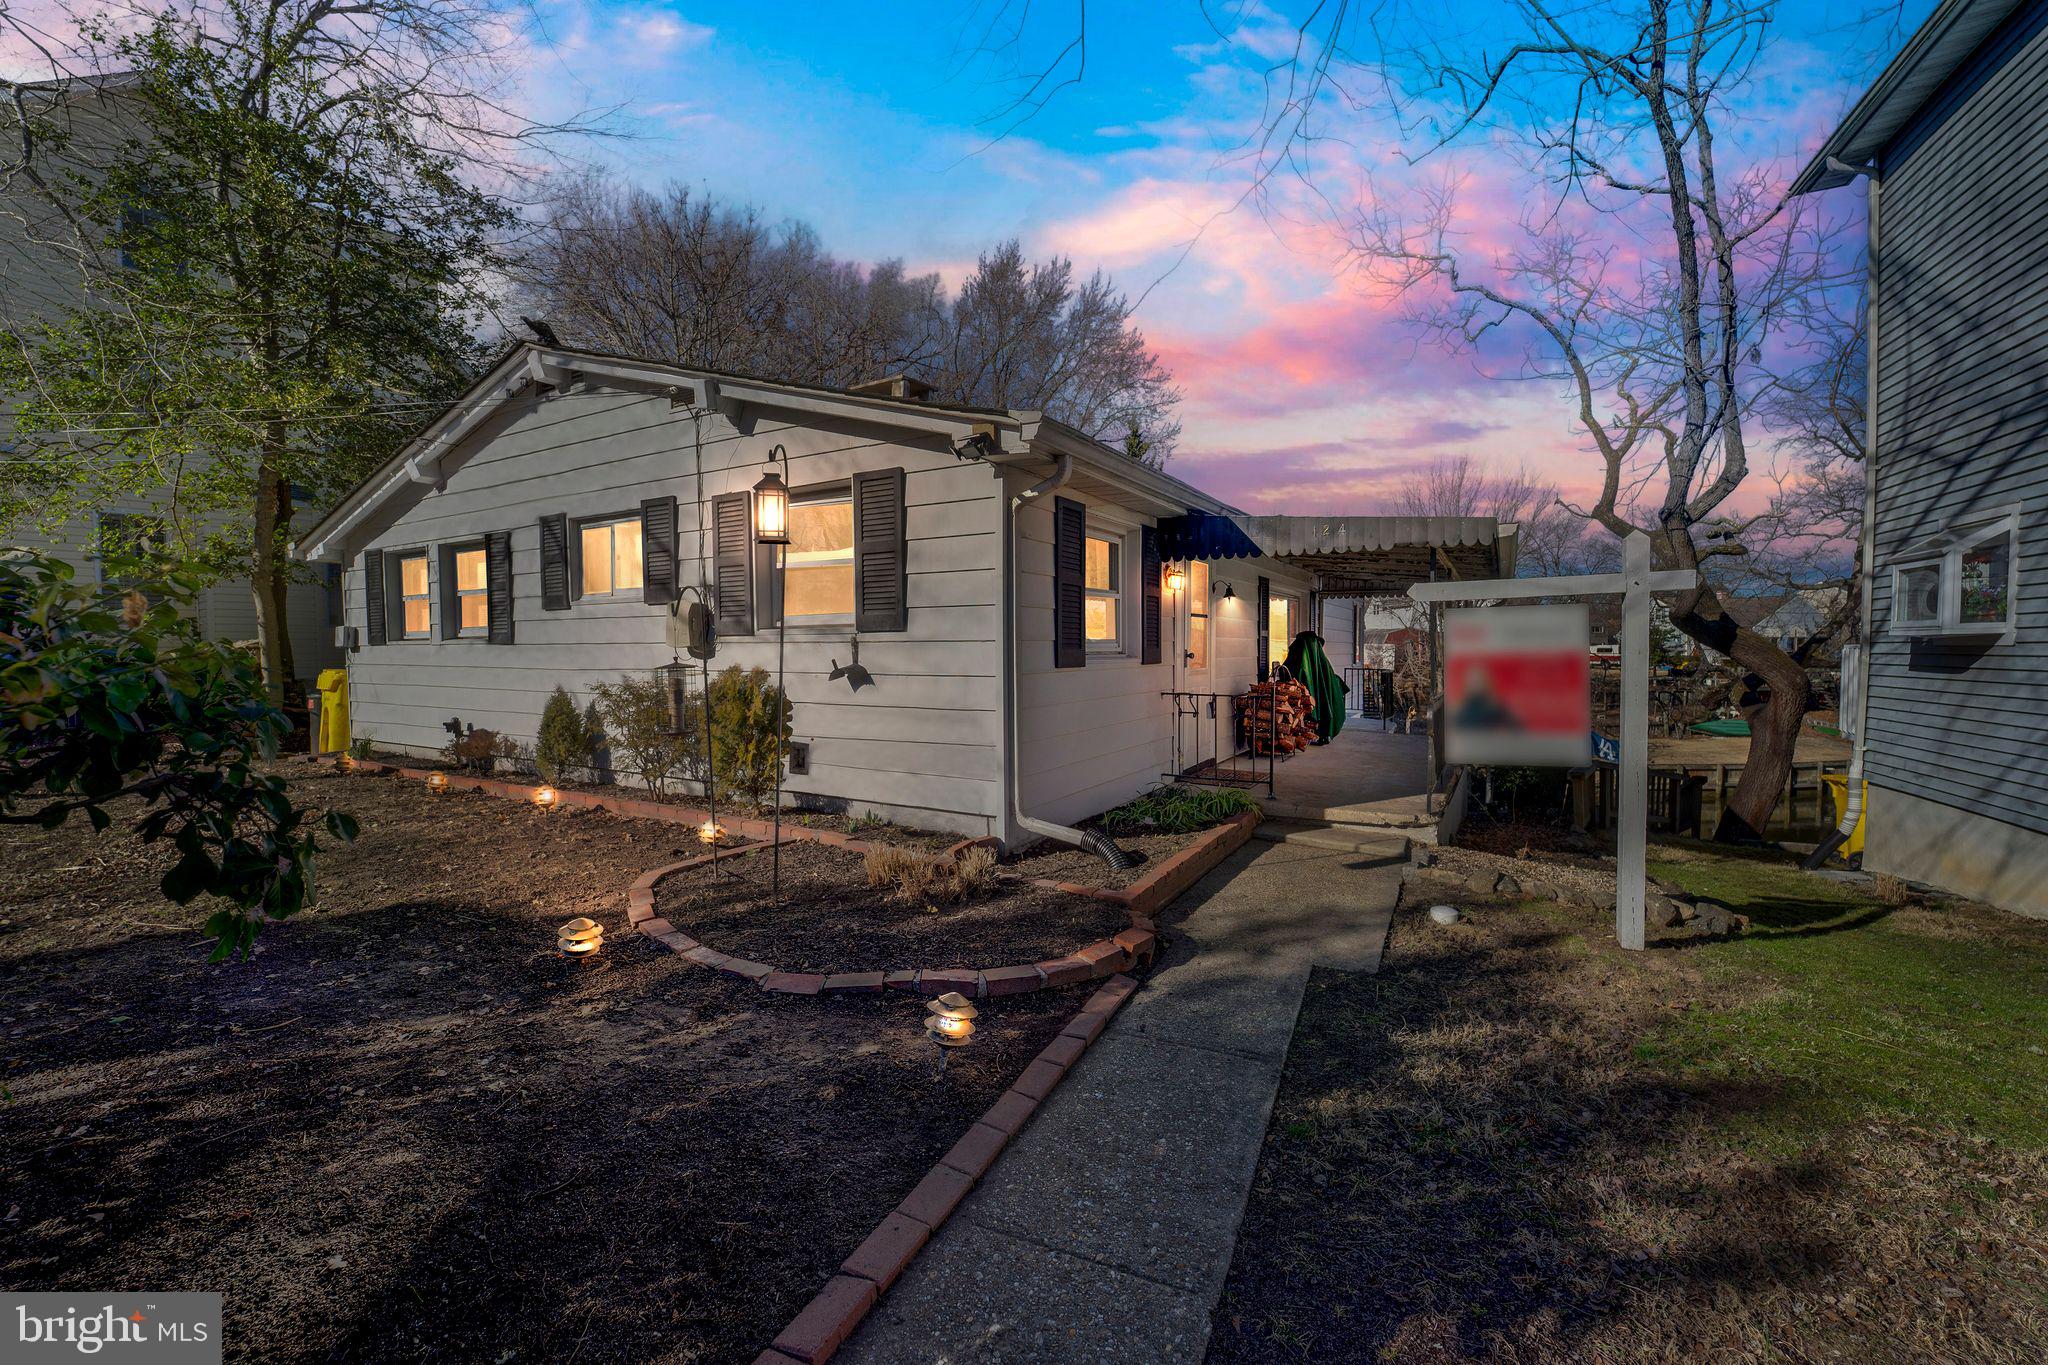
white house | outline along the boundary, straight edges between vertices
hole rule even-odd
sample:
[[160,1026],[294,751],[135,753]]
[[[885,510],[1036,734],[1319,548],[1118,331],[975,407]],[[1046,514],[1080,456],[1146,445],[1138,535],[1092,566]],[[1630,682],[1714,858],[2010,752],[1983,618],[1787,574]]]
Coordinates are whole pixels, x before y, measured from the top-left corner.
[[[1174,695],[1227,697],[1244,690],[1315,616],[1323,594],[1395,593],[1440,561],[1447,572],[1482,578],[1512,564],[1513,532],[1486,519],[1253,518],[1040,414],[935,405],[905,376],[840,392],[527,343],[511,349],[473,389],[298,540],[299,557],[344,564],[352,729],[382,747],[422,754],[442,748],[452,716],[530,742],[548,693],[653,670],[675,657],[676,609],[697,596],[714,606],[720,635],[714,666],[776,666],[781,639],[796,741],[786,788],[797,802],[1020,843],[1113,806],[1176,771]],[[771,466],[791,488],[790,543],[784,580],[755,536],[752,489]]]

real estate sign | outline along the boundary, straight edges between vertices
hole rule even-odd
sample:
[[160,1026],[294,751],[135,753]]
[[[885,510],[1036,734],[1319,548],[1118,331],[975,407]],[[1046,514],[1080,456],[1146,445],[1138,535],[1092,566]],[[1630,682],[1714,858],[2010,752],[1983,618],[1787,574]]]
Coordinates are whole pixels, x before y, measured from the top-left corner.
[[1588,653],[1588,608],[1583,604],[1457,608],[1444,611],[1445,666],[1446,761],[1452,764],[1579,767],[1590,761],[1591,710]]

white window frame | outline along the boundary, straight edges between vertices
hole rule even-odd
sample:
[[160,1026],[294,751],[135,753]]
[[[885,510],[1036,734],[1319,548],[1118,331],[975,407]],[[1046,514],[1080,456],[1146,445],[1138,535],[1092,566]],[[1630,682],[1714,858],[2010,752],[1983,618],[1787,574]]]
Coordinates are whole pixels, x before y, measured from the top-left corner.
[[[851,509],[853,496],[851,480],[795,492],[790,499],[791,521],[798,506],[844,503]],[[855,611],[842,613],[788,614],[784,620],[790,628],[851,626],[855,620]],[[858,572],[857,567],[859,535],[857,525],[845,554],[802,561],[806,566],[824,566],[842,563],[855,570],[854,607],[858,606]],[[775,607],[781,611],[786,605],[787,572],[793,564],[793,552],[785,548],[781,582],[776,585]]]
[[[1967,519],[1931,543],[1899,556],[1892,565],[1890,629],[1903,637],[1957,637],[2008,642],[2016,633],[2019,571],[2018,508],[2000,510]],[[1967,622],[1962,619],[1962,561],[1969,552],[2002,539],[2007,542],[2006,614],[2003,620],[1994,622]],[[1910,571],[1934,568],[1939,574],[1937,620],[1910,623],[1903,616],[1905,578]]]
[[[397,552],[393,558],[392,566],[396,587],[395,637],[405,641],[430,641],[433,637],[433,582],[432,557],[425,548]],[[422,600],[427,606],[427,619],[423,628],[416,632],[408,629],[406,621],[406,607],[409,601]],[[405,565],[415,558],[421,562],[423,584],[421,593],[416,596],[405,592]]]
[[[449,595],[454,612],[455,638],[485,638],[489,634],[489,565],[487,547],[482,543],[456,546],[452,550],[449,562],[455,579],[450,585]],[[462,587],[460,567],[462,556],[472,553],[480,557],[484,566],[483,586],[467,590]],[[485,603],[485,619],[483,624],[475,626],[463,626],[463,612],[464,598],[476,597]]]
[[[576,600],[598,602],[618,600],[643,601],[644,596],[646,540],[643,520],[638,511],[624,514],[592,516],[574,522],[574,545],[575,551],[574,574]],[[618,584],[618,561],[616,553],[616,534],[611,538],[610,589],[602,592],[585,591],[584,535],[587,530],[605,527],[616,527],[630,523],[640,531],[642,550],[642,583],[621,588]]]
[[[1084,562],[1083,585],[1084,613],[1083,628],[1085,650],[1092,655],[1117,656],[1127,653],[1129,632],[1126,616],[1129,583],[1128,570],[1129,559],[1126,533],[1091,523],[1084,528]],[[1106,589],[1087,587],[1085,569],[1087,544],[1091,540],[1105,542],[1112,551],[1110,570],[1111,587]],[[1113,620],[1117,631],[1114,640],[1086,639],[1086,616],[1085,603],[1089,600],[1108,600],[1114,603]]]

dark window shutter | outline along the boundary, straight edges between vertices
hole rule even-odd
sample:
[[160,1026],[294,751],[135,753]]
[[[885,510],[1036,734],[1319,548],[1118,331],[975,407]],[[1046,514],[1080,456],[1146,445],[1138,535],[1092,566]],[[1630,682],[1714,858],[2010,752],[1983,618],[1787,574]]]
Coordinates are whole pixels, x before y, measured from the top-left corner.
[[438,551],[440,639],[453,639],[459,635],[460,623],[459,603],[456,591],[455,557],[457,547],[442,544]]
[[365,551],[363,558],[364,573],[366,638],[370,645],[384,645],[388,639],[389,604],[386,592],[384,555],[381,550]]
[[1269,579],[1261,575],[1257,580],[1256,599],[1256,675],[1259,682],[1270,680],[1270,637],[1271,621],[1270,604],[1271,596]]
[[1079,502],[1055,497],[1053,504],[1054,528],[1054,667],[1063,668],[1086,666],[1084,591],[1085,575],[1085,508]]
[[486,534],[488,642],[492,644],[510,644],[514,642],[513,619],[513,578],[510,531],[497,531]]
[[676,600],[678,592],[677,500],[672,496],[645,499],[641,504],[644,564],[643,602],[653,604],[667,604]]
[[751,495],[745,491],[720,495],[713,500],[713,569],[718,631],[729,636],[754,634],[753,565],[753,535],[751,515]]
[[907,630],[907,533],[905,503],[905,473],[900,467],[854,474],[852,481],[855,567],[855,630],[863,632],[893,632]]
[[542,609],[549,611],[568,610],[571,604],[567,520],[566,514],[558,513],[539,517],[539,536]]
[[1155,664],[1162,661],[1162,577],[1157,526],[1141,527],[1141,664]]

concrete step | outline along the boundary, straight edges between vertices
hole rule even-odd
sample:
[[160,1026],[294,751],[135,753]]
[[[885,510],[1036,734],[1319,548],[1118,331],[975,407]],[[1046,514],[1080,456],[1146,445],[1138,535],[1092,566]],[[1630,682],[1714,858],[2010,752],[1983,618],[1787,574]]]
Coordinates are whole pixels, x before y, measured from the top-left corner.
[[1405,832],[1386,828],[1313,822],[1301,822],[1267,819],[1254,829],[1253,837],[1263,841],[1357,853],[1375,857],[1407,859],[1412,841]]

